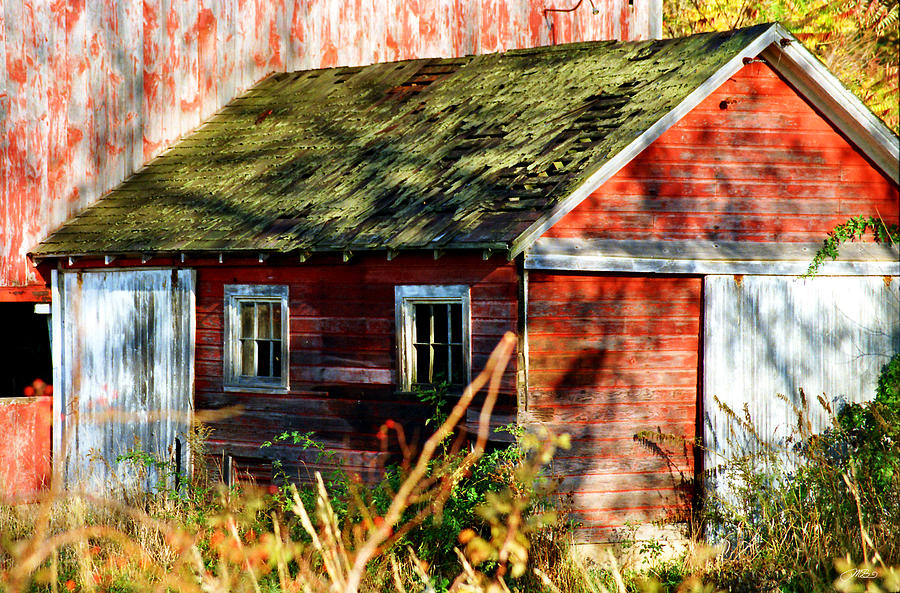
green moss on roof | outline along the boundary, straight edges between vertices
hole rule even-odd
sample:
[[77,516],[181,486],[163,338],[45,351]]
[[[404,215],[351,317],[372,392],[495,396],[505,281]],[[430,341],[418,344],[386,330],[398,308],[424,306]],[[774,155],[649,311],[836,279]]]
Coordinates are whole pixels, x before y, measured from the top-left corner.
[[33,252],[35,256],[162,252],[337,250],[504,247],[587,179],[594,171],[671,110],[764,31],[765,25],[729,32],[647,42],[596,42],[555,46],[454,59],[430,59],[272,75],[222,109],[217,115],[52,235]]

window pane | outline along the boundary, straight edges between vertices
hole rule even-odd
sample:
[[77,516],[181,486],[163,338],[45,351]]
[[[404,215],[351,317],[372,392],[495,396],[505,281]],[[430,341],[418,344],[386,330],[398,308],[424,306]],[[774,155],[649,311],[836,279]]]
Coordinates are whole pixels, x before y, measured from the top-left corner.
[[449,364],[448,357],[449,351],[448,346],[437,345],[433,347],[433,354],[434,356],[432,377],[430,382],[436,384],[450,382],[449,371]]
[[461,345],[451,346],[451,378],[450,383],[456,385],[464,384],[466,381],[466,377],[464,376],[463,349]]
[[273,377],[281,377],[281,368],[282,364],[281,362],[282,358],[281,341],[274,341],[270,344],[273,349],[273,354],[272,358],[273,362]]
[[241,329],[240,337],[245,338],[250,338],[254,337],[253,333],[254,311],[254,303],[240,303]]
[[434,343],[448,343],[448,305],[444,304],[440,304],[438,305],[434,305]]
[[270,342],[264,341],[257,341],[257,353],[258,357],[256,373],[257,376],[264,377],[272,376],[270,369],[271,355],[270,357],[271,350],[271,346]]
[[255,342],[249,339],[241,341],[241,375],[246,376],[251,376],[255,375],[255,367],[254,352]]
[[271,316],[271,303],[257,303],[257,338],[270,338],[271,336],[270,328]]
[[273,339],[281,339],[281,323],[282,311],[280,303],[274,303],[272,306],[272,325],[273,329],[272,336]]
[[430,383],[430,364],[429,360],[430,354],[430,347],[427,345],[415,345],[414,355],[415,357],[414,366],[415,374],[413,378],[413,383]]
[[450,343],[462,344],[462,303],[455,303],[449,305],[451,321],[450,328]]
[[431,335],[430,329],[431,305],[425,304],[415,304],[415,331],[414,342],[429,344]]

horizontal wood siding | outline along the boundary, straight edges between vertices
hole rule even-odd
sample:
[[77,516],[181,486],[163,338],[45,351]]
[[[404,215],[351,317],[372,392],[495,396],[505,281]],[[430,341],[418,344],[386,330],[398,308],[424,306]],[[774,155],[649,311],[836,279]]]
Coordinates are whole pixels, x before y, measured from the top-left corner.
[[880,214],[887,223],[897,223],[900,206],[897,186],[880,173],[820,115],[765,63],[751,62],[546,233],[546,237],[592,237],[608,239],[697,239],[731,241],[786,242],[821,241],[828,231],[851,216]]
[[580,523],[575,535],[579,541],[595,543],[610,540],[627,521],[647,521],[683,517],[690,507],[694,452],[682,443],[651,448],[634,437],[640,431],[659,431],[690,439],[695,436],[701,301],[701,278],[691,277],[646,277],[603,275],[551,274],[529,273],[528,312],[528,402],[522,414],[527,423],[542,423],[558,433],[569,433],[573,448],[558,453],[551,470],[561,480],[560,495],[572,508],[571,517]]
[[366,0],[282,0],[278,1],[204,0],[187,2],[167,0],[13,0],[0,5],[0,205],[0,300],[46,300],[44,295],[10,290],[15,287],[44,284],[24,255],[63,222],[94,201],[268,73],[419,58],[461,56],[558,43],[604,39],[644,39],[657,33],[662,19],[657,0],[594,0],[601,13],[593,16],[587,5],[572,13],[543,14],[544,1],[482,0]]
[[[248,473],[259,481],[270,481],[273,449],[259,450],[259,445],[285,431],[315,432],[314,438],[336,450],[348,469],[372,478],[374,467],[385,460],[376,432],[388,418],[403,424],[410,439],[419,440],[429,409],[413,397],[396,394],[397,369],[394,318],[394,286],[412,284],[466,284],[470,286],[473,375],[479,371],[504,333],[516,329],[516,268],[499,258],[485,262],[479,253],[444,256],[401,254],[389,263],[383,254],[357,256],[343,264],[338,256],[317,256],[306,262],[269,260],[265,265],[198,264],[196,408],[200,411],[242,405],[244,413],[211,423],[213,456],[232,455],[239,473]],[[290,324],[290,392],[285,395],[224,392],[223,387],[223,322],[224,284],[286,284],[289,288]],[[511,361],[503,386],[501,411],[510,414],[515,406],[515,363]],[[295,449],[284,459],[289,474],[306,478],[314,464]]]

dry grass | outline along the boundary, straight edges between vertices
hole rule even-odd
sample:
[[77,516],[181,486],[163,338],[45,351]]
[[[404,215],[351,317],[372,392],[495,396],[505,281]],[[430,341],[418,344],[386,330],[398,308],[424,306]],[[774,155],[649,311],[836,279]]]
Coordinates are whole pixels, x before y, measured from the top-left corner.
[[[536,591],[555,593],[696,592],[729,591],[896,591],[900,589],[894,516],[881,509],[891,502],[864,473],[835,466],[826,442],[804,432],[803,410],[797,412],[806,459],[803,488],[797,489],[798,470],[788,474],[773,463],[780,457],[764,447],[729,461],[742,477],[732,497],[711,506],[708,520],[722,542],[729,542],[728,553],[696,542],[682,558],[652,562],[642,569],[621,565],[611,556],[603,567],[586,564],[572,553],[571,533],[544,502],[548,483],[540,470],[558,447],[567,445],[566,436],[527,433],[519,440],[523,453],[504,466],[496,482],[504,487],[488,492],[478,510],[479,521],[450,534],[453,541],[436,542],[456,564],[450,569],[429,565],[421,548],[412,548],[418,534],[446,513],[466,475],[482,467],[490,417],[501,377],[516,343],[509,334],[417,457],[405,460],[404,469],[378,505],[367,487],[348,481],[346,495],[338,499],[319,475],[313,490],[302,492],[290,484],[274,495],[247,483],[232,489],[210,481],[202,466],[195,469],[192,479],[178,491],[163,488],[153,494],[123,490],[114,498],[54,489],[35,504],[0,504],[0,591],[7,593],[30,591],[129,591],[355,593],[359,591],[408,593],[433,592],[506,593]],[[486,389],[478,436],[472,449],[463,449],[453,435],[477,391]],[[734,413],[733,420],[753,432],[752,422]],[[196,450],[204,444],[202,429],[192,444]],[[891,421],[878,417],[891,430]]]

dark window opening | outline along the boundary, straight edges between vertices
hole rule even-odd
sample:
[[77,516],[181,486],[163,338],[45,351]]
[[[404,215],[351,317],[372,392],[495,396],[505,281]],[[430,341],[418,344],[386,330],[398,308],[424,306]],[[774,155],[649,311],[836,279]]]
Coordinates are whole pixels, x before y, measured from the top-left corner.
[[440,303],[438,304],[414,304],[414,316],[413,355],[414,359],[412,383],[418,385],[435,385],[446,384],[452,387],[461,387],[466,381],[463,354],[462,303]]
[[50,341],[50,314],[35,313],[35,303],[0,303],[0,327],[2,327],[2,338],[0,348],[0,397],[18,397],[27,395],[24,391],[38,379],[48,384],[52,383],[52,363]]
[[244,377],[267,377],[276,378],[281,377],[282,367],[282,340],[281,321],[282,317],[281,304],[272,302],[240,301],[240,343],[240,375]]

